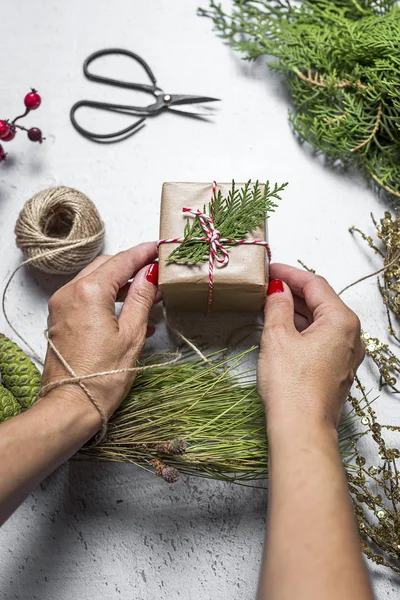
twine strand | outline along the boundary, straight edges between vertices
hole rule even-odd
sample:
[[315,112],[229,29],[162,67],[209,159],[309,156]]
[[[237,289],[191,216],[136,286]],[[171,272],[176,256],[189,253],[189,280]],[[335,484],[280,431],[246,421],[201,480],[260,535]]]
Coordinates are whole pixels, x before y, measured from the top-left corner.
[[179,330],[172,325],[169,319],[165,306],[163,306],[163,315],[165,323],[168,329],[169,329],[180,339],[188,346],[189,346],[196,355],[202,360],[206,363],[210,365],[211,361],[206,357],[196,345]]
[[354,281],[343,288],[338,294],[339,297],[343,292],[344,292],[350,288],[367,279],[368,279],[385,271],[394,264],[400,260],[400,251],[391,261],[381,268],[373,272]]
[[42,387],[39,393],[39,397],[43,397],[51,391],[64,385],[73,384],[77,384],[85,393],[88,399],[100,415],[101,422],[101,426],[99,431],[95,438],[95,444],[100,443],[106,436],[108,425],[108,419],[103,409],[83,381],[99,377],[124,373],[135,373],[159,367],[163,367],[174,364],[180,360],[182,355],[178,352],[167,353],[165,356],[171,356],[170,360],[160,363],[155,364],[117,369],[87,374],[85,375],[78,375],[72,368],[51,339],[46,329],[44,333],[49,346],[71,377],[65,378],[47,383],[46,385]]
[[60,380],[56,382],[51,382],[42,388],[39,393],[39,397],[43,397],[51,390],[67,383],[77,383],[85,393],[88,398],[99,414],[101,421],[101,427],[95,439],[96,443],[99,443],[105,437],[107,430],[108,419],[102,408],[80,378],[70,366],[50,338],[47,329],[44,333],[47,340],[48,345],[55,354],[65,368],[70,374],[72,378]]
[[7,313],[6,306],[6,297],[7,291],[16,273],[24,266],[35,260],[36,259],[29,259],[24,261],[18,266],[14,270],[8,279],[4,288],[2,295],[2,312],[5,319],[8,325],[14,333],[25,345],[30,351],[37,361],[42,365],[44,364],[42,359],[34,349],[24,337],[18,331],[14,326],[11,321]]

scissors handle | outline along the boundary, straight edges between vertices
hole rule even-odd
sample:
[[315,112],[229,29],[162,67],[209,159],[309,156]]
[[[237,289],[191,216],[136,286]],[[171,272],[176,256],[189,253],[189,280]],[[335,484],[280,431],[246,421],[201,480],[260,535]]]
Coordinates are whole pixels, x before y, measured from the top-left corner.
[[[92,53],[85,61],[83,67],[84,75],[90,80],[127,89],[139,90],[156,95],[157,92],[161,92],[161,88],[158,88],[156,79],[149,65],[139,55],[124,49],[113,48],[109,49],[105,49]],[[152,83],[152,85],[124,81],[95,74],[89,71],[89,65],[97,59],[108,55],[124,55],[131,58],[140,64],[146,72]]]
[[[134,111],[130,111],[124,106],[91,101],[80,101],[75,103],[70,112],[70,119],[75,129],[83,136],[93,141],[102,142],[114,142],[119,141],[134,134],[143,126],[146,116]],[[130,125],[116,132],[105,134],[90,131],[81,126],[76,119],[76,111],[82,107],[86,107],[113,112],[126,114],[141,117]]]

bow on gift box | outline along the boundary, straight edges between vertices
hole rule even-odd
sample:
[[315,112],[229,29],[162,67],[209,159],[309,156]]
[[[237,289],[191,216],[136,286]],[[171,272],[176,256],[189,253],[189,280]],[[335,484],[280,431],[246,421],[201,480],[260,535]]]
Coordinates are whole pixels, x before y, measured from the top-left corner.
[[[264,193],[261,192],[258,180],[252,187],[249,180],[241,189],[236,189],[233,181],[231,190],[227,198],[222,197],[221,191],[217,192],[217,184],[214,180],[212,187],[212,195],[209,207],[209,215],[204,211],[183,207],[182,212],[190,215],[195,218],[191,226],[187,223],[184,237],[167,238],[159,240],[158,246],[167,243],[180,243],[179,247],[172,252],[167,261],[182,264],[191,264],[208,261],[208,273],[209,277],[207,311],[211,311],[214,281],[214,269],[215,263],[222,268],[228,265],[230,258],[227,246],[246,245],[258,245],[266,248],[269,261],[272,259],[269,245],[265,240],[244,238],[246,234],[262,225],[270,212],[277,206],[271,198],[281,199],[278,194],[287,184],[279,186],[275,183],[274,190],[270,190],[268,181],[265,185]],[[204,244],[208,246],[207,250],[195,248],[200,244]]]

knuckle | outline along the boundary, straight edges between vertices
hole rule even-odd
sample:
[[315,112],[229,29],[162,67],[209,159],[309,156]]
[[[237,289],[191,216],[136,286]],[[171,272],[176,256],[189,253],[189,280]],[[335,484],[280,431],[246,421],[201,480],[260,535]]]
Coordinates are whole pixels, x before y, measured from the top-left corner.
[[357,334],[357,335],[361,336],[361,322],[358,316],[354,313],[353,312],[354,324],[355,330]]
[[344,323],[344,328],[347,333],[352,334],[360,335],[361,329],[361,325],[360,321],[358,317],[353,311],[349,310],[348,310],[346,316],[345,314]]
[[326,278],[321,275],[315,273],[311,273],[310,278],[306,284],[306,288],[311,290],[315,290],[316,288],[320,289],[318,288],[329,286],[329,283]]
[[77,298],[84,301],[89,300],[99,294],[100,288],[100,283],[94,279],[82,278],[75,283],[74,287],[74,291]]
[[48,302],[48,309],[50,313],[54,312],[58,309],[62,302],[61,298],[62,292],[61,290],[57,290],[50,298]]
[[264,328],[263,333],[261,339],[261,343],[265,345],[268,344],[284,335],[287,329],[284,322],[279,321],[279,322],[268,322]]
[[326,278],[318,274],[310,273],[310,277],[306,283],[304,287],[304,292],[305,298],[312,295],[318,296],[322,299],[331,287],[329,283]]
[[313,280],[323,284],[326,285],[326,284],[330,285],[329,284],[326,278],[318,274],[314,274],[313,279]]
[[141,242],[132,248],[132,251],[136,253],[138,252],[143,253],[147,252],[149,246],[149,242]]
[[101,254],[94,259],[91,264],[94,268],[96,268],[102,264],[111,257],[111,255]]
[[145,289],[141,287],[139,287],[135,292],[134,301],[135,299],[136,303],[148,310],[150,310],[153,305],[153,299]]
[[361,332],[361,326],[360,321],[356,314],[348,308],[344,308],[343,310],[338,310],[332,311],[329,316],[331,323],[333,327],[347,336],[359,336]]
[[283,306],[292,303],[287,295],[288,294],[276,293],[271,295],[268,298],[267,309],[266,309],[268,314],[268,312],[270,313],[278,310]]
[[147,247],[148,246],[148,242],[142,242],[133,247],[134,252],[135,251],[141,251]]
[[286,297],[282,294],[276,294],[275,297],[269,297],[268,304],[266,308],[266,316],[267,322],[269,327],[276,325],[280,325],[286,323],[282,318],[283,313],[287,315],[288,309],[292,308],[292,303],[290,298]]
[[268,327],[268,332],[271,337],[276,337],[281,335],[286,331],[286,327],[285,323],[281,322],[276,322],[278,323],[271,323]]

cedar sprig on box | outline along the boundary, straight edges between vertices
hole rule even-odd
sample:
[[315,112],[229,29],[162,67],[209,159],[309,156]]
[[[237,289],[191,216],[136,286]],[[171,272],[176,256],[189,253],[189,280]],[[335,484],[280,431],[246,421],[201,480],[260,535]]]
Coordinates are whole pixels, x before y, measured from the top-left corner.
[[[221,189],[215,192],[212,200],[208,205],[208,211],[204,205],[203,212],[213,216],[216,229],[220,232],[221,238],[228,238],[236,241],[244,238],[250,232],[260,226],[269,215],[278,206],[272,199],[281,200],[279,193],[285,189],[287,182],[278,186],[276,182],[272,190],[268,180],[262,192],[258,179],[253,185],[250,179],[243,187],[237,188],[233,179],[232,187],[227,196],[222,195]],[[182,264],[205,262],[209,261],[209,242],[202,242],[196,239],[205,235],[198,219],[188,219],[184,229],[184,235],[185,241],[171,253],[166,262]],[[226,241],[225,246],[232,245]]]

